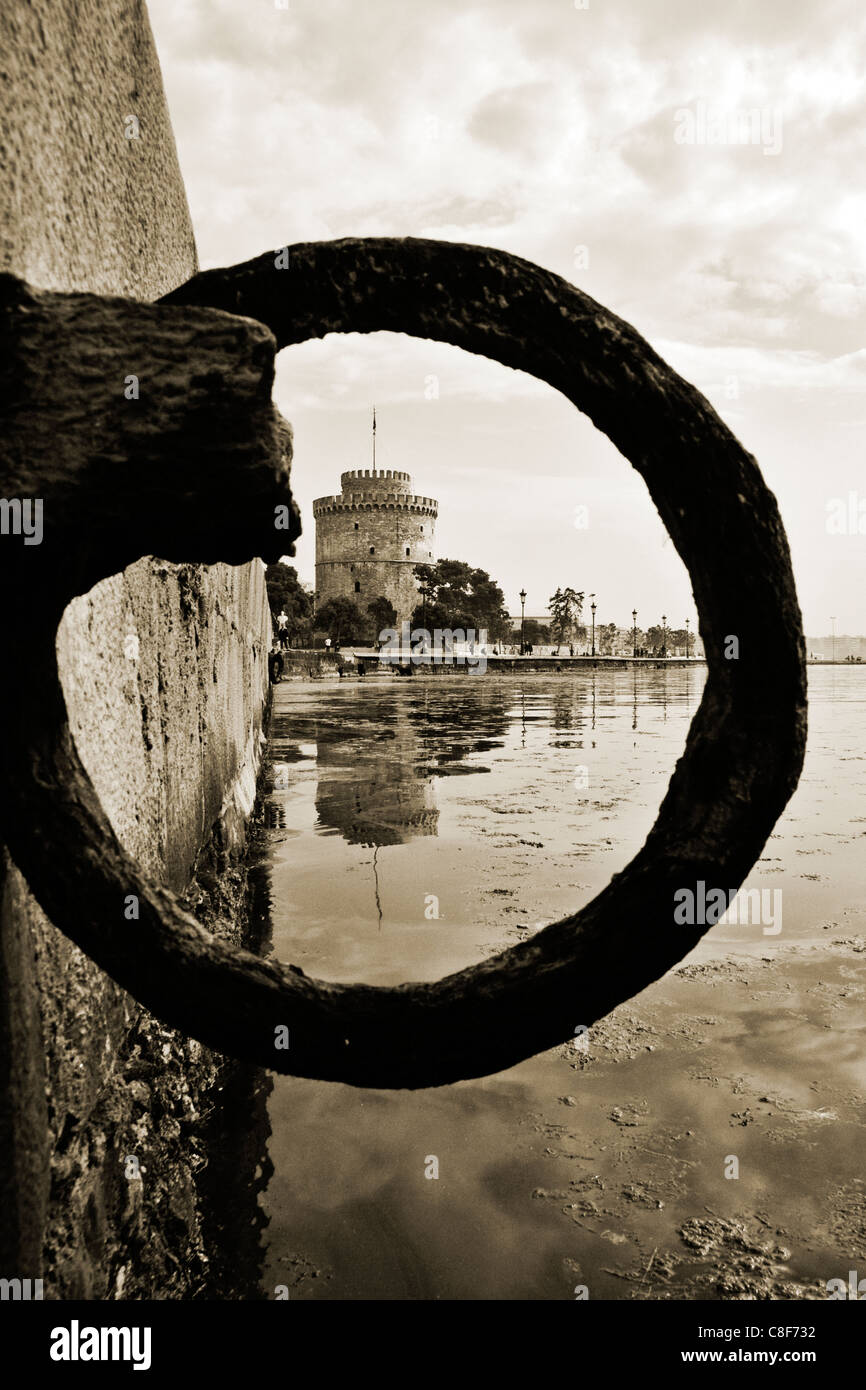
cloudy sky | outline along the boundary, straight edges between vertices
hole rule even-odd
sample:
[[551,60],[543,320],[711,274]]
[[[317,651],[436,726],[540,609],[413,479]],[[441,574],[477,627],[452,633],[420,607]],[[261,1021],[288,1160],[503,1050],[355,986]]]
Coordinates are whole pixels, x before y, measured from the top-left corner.
[[[866,304],[866,10],[854,0],[587,0],[374,0],[149,0],[203,268],[233,263],[294,241],[361,235],[413,235],[490,245],[522,255],[568,278],[634,325],[671,364],[703,391],[762,467],[787,526],[807,632],[866,632],[865,537],[856,531],[857,507],[866,515],[864,308]],[[628,625],[636,605],[641,625],[695,616],[688,578],[636,473],[565,399],[528,377],[443,345],[382,334],[338,336],[286,350],[280,355],[276,399],[295,429],[294,485],[306,524],[296,560],[302,578],[314,579],[313,497],[337,490],[342,469],[370,466],[370,404],[378,406],[378,465],[411,471],[417,491],[439,499],[438,553],[480,564],[498,580],[514,613],[521,585],[528,591],[527,613],[541,613],[557,584],[597,593],[598,620]],[[834,505],[854,493],[854,528]],[[587,508],[588,527],[573,524],[580,506]]]

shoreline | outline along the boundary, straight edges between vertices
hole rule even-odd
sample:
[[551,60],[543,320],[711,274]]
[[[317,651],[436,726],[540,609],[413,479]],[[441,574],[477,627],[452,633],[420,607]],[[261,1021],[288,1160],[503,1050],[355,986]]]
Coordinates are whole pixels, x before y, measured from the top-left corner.
[[[707,668],[706,657],[647,657],[587,655],[563,656],[486,654],[473,660],[459,657],[448,662],[431,660],[396,662],[384,660],[376,649],[347,645],[335,651],[327,649],[288,649],[283,652],[285,667],[282,679],[352,677],[359,675],[462,675],[530,673],[555,674],[575,669],[678,669]],[[831,661],[808,658],[806,666],[866,667],[866,663],[839,660]],[[349,665],[343,665],[347,657],[352,658]]]

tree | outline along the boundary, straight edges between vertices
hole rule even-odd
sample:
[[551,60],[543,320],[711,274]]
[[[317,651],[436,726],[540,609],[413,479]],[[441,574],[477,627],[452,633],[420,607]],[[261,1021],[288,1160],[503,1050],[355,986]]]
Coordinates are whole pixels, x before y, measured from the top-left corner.
[[460,561],[444,559],[432,565],[416,565],[414,570],[423,598],[412,614],[412,625],[432,631],[437,627],[441,629],[486,630],[488,642],[508,641],[511,635],[511,625],[502,590],[486,572]]
[[614,655],[619,631],[615,623],[602,624],[596,628],[597,648],[601,654]]
[[276,615],[284,610],[288,617],[288,632],[290,644],[311,636],[311,623],[313,603],[311,594],[301,585],[295,568],[280,561],[266,567],[266,585],[269,604],[276,629]]
[[567,618],[562,589],[558,586],[556,591],[549,600],[547,606],[551,616],[550,623],[550,632],[552,640],[558,645],[562,642]]
[[397,623],[397,612],[386,596],[381,595],[367,605],[367,612],[370,616],[373,630],[371,639],[375,644],[379,639],[381,634],[385,629],[395,630]]
[[573,641],[578,637],[585,595],[583,591],[577,592],[571,587],[563,589],[559,587],[548,603],[548,609],[551,615],[550,634],[553,641],[558,645]]
[[529,645],[538,645],[547,644],[550,640],[550,626],[534,618],[526,618],[524,624],[524,642]]
[[317,610],[315,621],[316,628],[325,631],[335,645],[364,641],[368,620],[357,605],[350,598],[339,596],[328,600]]

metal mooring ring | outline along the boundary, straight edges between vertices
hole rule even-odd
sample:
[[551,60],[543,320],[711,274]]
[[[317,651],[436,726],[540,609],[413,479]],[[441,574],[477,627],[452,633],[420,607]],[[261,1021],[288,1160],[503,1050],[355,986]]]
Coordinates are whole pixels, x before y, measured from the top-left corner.
[[[162,303],[207,306],[268,324],[281,347],[332,332],[396,331],[455,344],[547,381],[587,414],[639,471],[691,576],[708,667],[706,688],[655,824],[641,851],[589,905],[510,950],[434,983],[411,983],[392,988],[324,983],[216,940],[163,889],[145,879],[117,842],[80,763],[61,708],[54,729],[31,730],[37,764],[28,781],[19,776],[7,828],[14,857],[51,919],[132,994],[166,1022],[224,1052],[281,1072],[363,1086],[418,1088],[496,1072],[573,1036],[656,979],[689,952],[709,924],[683,928],[674,921],[674,893],[702,881],[730,893],[740,888],[799,778],[806,741],[805,649],[789,553],[778,509],[756,466],[700,393],[669,368],[633,329],[558,276],[496,249],[423,240],[355,239],[287,247],[235,268],[201,273]],[[138,923],[124,921],[123,902],[133,892],[141,903]],[[214,560],[196,540],[182,558]],[[275,1048],[275,1029],[289,1028],[290,1048]],[[262,543],[272,519],[262,516]]]

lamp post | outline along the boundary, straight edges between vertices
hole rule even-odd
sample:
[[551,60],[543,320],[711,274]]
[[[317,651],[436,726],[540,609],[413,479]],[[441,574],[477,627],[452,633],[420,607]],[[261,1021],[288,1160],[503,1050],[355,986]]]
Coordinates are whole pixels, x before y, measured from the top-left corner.
[[592,641],[591,654],[594,658],[596,654],[595,641],[595,617],[597,606],[594,599],[591,604],[592,626]]
[[690,631],[690,620],[688,617],[685,621],[687,641],[687,659],[690,659],[690,640],[691,636]]
[[527,595],[523,588],[519,595],[521,603],[521,629],[520,652],[522,656],[525,652],[525,643],[524,639],[525,623],[525,603]]
[[662,615],[662,623],[663,627],[662,640],[662,654],[666,657],[666,615]]
[[834,664],[835,662],[835,625],[836,617],[832,615],[830,619],[831,623],[831,659]]
[[637,610],[633,609],[632,613],[633,619],[633,657],[637,658],[636,624],[637,614]]

